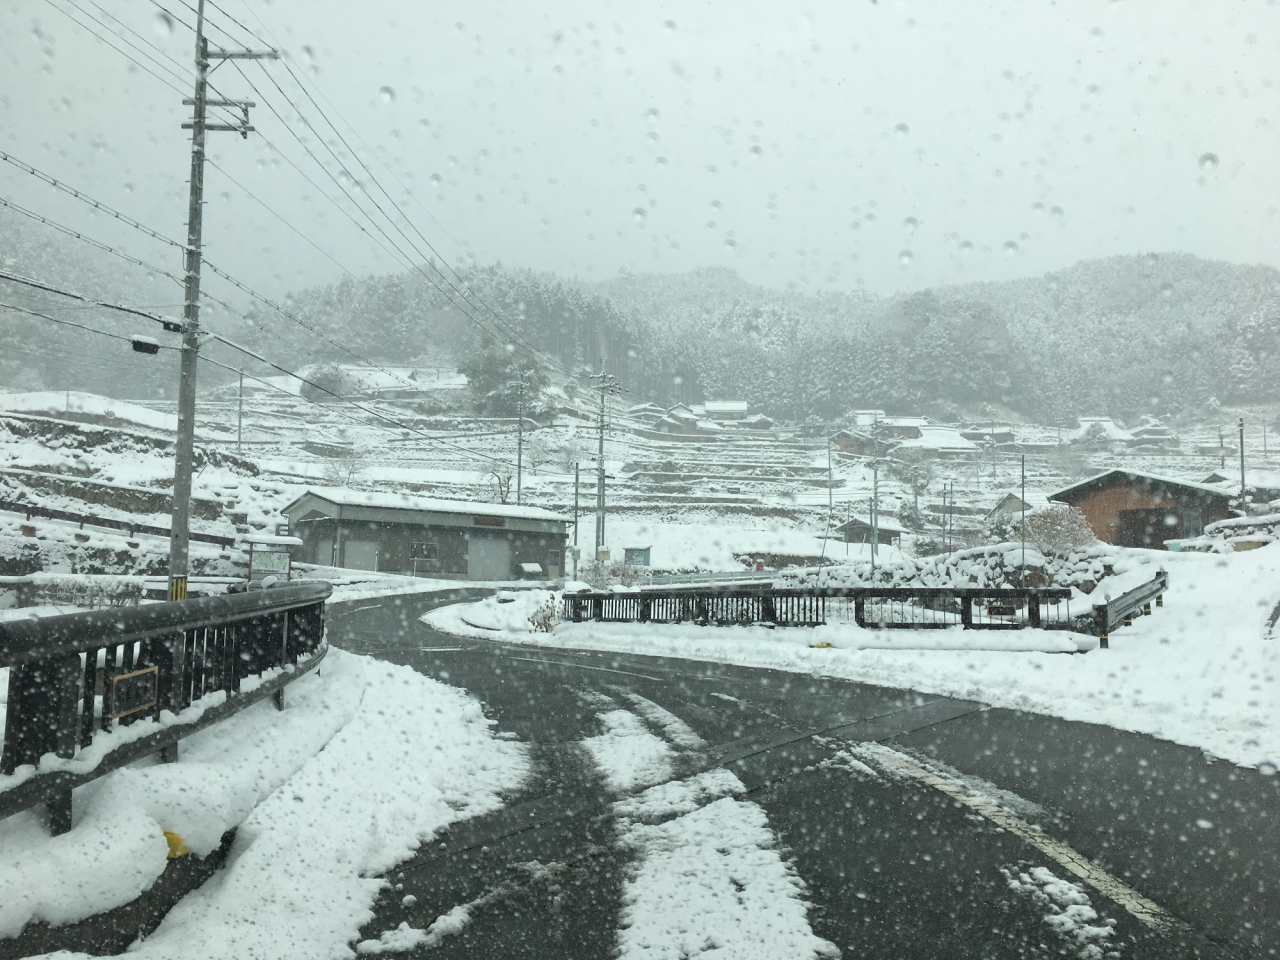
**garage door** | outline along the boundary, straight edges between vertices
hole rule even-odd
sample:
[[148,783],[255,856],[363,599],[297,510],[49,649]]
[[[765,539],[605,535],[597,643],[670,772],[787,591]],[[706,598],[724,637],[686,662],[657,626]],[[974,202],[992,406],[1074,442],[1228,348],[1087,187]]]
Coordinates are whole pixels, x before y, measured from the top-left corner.
[[343,547],[344,553],[344,566],[348,568],[371,570],[377,570],[378,556],[378,541],[352,540],[346,541]]
[[468,578],[476,580],[511,580],[511,548],[509,540],[494,538],[473,536],[469,541],[468,552]]

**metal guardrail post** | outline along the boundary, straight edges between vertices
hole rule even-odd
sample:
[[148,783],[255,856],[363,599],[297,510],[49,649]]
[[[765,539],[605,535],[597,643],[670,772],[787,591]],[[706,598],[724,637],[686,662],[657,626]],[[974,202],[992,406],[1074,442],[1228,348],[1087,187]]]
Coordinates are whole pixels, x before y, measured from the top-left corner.
[[1027,618],[1028,626],[1032,628],[1041,628],[1042,622],[1040,599],[1038,594],[1031,594],[1026,598],[1027,608]]

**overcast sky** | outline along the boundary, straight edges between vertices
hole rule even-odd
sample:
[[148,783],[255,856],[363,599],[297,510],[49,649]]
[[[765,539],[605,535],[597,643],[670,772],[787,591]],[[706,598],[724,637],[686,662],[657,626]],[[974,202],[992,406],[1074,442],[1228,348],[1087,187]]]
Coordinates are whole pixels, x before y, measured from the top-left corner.
[[[421,234],[452,262],[496,261],[589,279],[720,264],[764,285],[895,292],[945,283],[1038,274],[1106,254],[1182,250],[1211,258],[1280,265],[1276,191],[1280,6],[1265,0],[1061,0],[794,3],[745,0],[697,4],[342,0],[221,0],[207,11],[214,42],[243,37],[230,16],[286,51],[324,109],[366,161]],[[185,236],[189,136],[181,129],[190,79],[171,89],[63,15],[70,13],[156,71],[122,36],[189,78],[194,34],[146,0],[9,0],[0,13],[0,147],[175,237]],[[259,101],[251,116],[260,134],[211,133],[205,230],[208,257],[272,296],[353,273],[396,270],[391,255],[327,199],[355,181],[389,211],[392,207],[345,151],[282,64],[221,65],[211,77],[223,95]],[[177,252],[125,230],[11,166],[0,164],[0,195],[176,270]],[[273,85],[274,80],[344,157],[343,171]],[[228,174],[287,219],[296,233],[247,196]],[[180,20],[195,22],[182,0],[160,0]],[[304,152],[295,135],[328,164],[327,174]]]

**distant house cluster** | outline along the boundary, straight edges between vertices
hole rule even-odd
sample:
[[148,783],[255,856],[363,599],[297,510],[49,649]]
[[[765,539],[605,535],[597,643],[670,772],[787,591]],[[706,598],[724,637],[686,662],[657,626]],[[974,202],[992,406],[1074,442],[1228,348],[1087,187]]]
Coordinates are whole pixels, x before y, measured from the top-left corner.
[[659,434],[704,436],[746,431],[773,430],[774,420],[761,413],[752,413],[748,401],[707,401],[701,404],[678,404],[665,409],[655,404],[647,403],[634,406],[627,411],[627,416],[640,423],[643,428]]
[[923,455],[941,457],[963,457],[975,455],[982,448],[955,427],[934,423],[923,416],[889,416],[878,410],[861,410],[854,413],[854,427],[837,432],[831,439],[836,449],[843,456],[858,457],[884,456],[891,453],[918,452]]

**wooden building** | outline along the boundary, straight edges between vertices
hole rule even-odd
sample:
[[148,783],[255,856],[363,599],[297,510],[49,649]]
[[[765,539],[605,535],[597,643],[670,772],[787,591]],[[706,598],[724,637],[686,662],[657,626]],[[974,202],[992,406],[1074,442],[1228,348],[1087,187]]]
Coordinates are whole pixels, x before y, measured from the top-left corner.
[[895,517],[881,516],[877,520],[874,532],[869,519],[863,518],[853,518],[835,528],[836,533],[841,540],[851,543],[869,543],[874,539],[880,545],[892,545],[899,542],[903,536],[909,532]]
[[321,565],[454,579],[507,580],[531,576],[527,564],[537,564],[547,580],[563,575],[568,519],[550,511],[535,507],[470,502],[338,489],[312,488],[281,511],[290,519],[290,531],[303,541],[294,558]]
[[850,457],[863,457],[884,456],[895,446],[895,442],[876,438],[868,433],[858,430],[841,430],[831,437],[832,443],[839,455]]
[[1125,470],[1116,468],[1050,494],[1049,500],[1073,505],[1083,512],[1098,539],[1115,545],[1163,549],[1165,541],[1201,535],[1206,524],[1233,516],[1231,494],[1210,485]]

